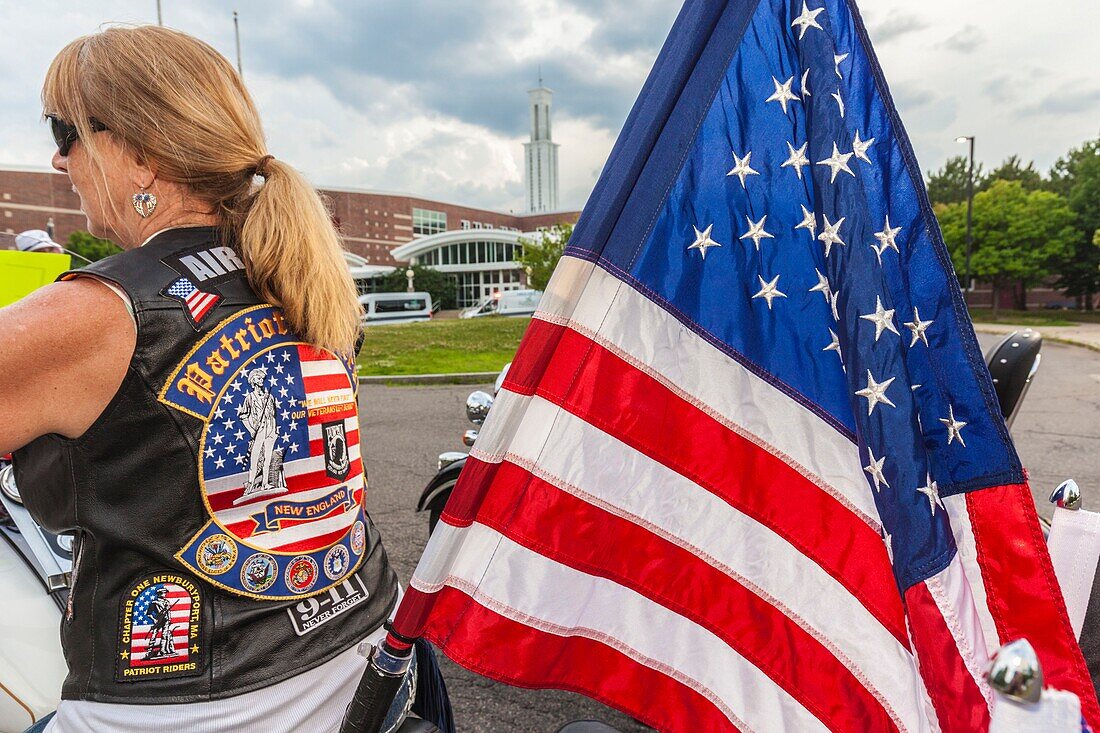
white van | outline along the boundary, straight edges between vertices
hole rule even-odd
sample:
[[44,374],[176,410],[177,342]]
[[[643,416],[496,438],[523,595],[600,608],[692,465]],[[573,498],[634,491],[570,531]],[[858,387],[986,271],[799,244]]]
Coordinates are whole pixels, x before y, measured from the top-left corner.
[[460,318],[473,318],[492,315],[513,316],[529,316],[534,314],[544,292],[537,290],[510,290],[496,293],[491,297],[474,306],[466,309],[460,313]]
[[432,317],[433,307],[431,295],[426,292],[388,292],[384,293],[373,293],[360,296],[358,301],[363,305],[364,313],[361,322],[363,326],[393,323],[405,323],[427,321]]

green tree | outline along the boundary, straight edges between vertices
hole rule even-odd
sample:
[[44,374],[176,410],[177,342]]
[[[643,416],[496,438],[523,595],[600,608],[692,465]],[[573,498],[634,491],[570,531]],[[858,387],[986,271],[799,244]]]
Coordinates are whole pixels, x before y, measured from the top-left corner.
[[[431,293],[433,303],[439,303],[441,308],[447,310],[457,308],[457,283],[454,277],[433,268],[413,264],[410,268],[414,271],[413,285],[416,291]],[[405,292],[409,286],[406,274],[407,267],[398,267],[392,272],[382,276],[379,285],[378,292]]]
[[[109,240],[96,237],[87,231],[77,230],[70,234],[66,245],[67,249],[88,260],[94,262],[122,251],[119,247]],[[82,266],[84,262],[77,262],[73,266]]]
[[[1018,283],[1024,288],[1034,286],[1050,274],[1051,270],[1072,254],[1075,242],[1079,235],[1074,225],[1074,215],[1065,199],[1050,191],[1027,191],[1020,181],[994,181],[987,189],[975,195],[973,215],[973,245],[970,270],[974,276],[992,283],[995,318],[1001,290]],[[966,202],[937,207],[937,215],[957,271],[962,271],[965,258],[966,226]]]
[[522,253],[516,256],[516,260],[527,273],[529,287],[536,290],[544,290],[573,232],[573,226],[569,224],[559,224],[552,227],[539,238],[520,238],[519,243],[522,248]]
[[[956,156],[948,159],[943,167],[938,170],[929,172],[928,189],[929,198],[933,204],[950,204],[967,201],[969,173],[969,160],[967,156]],[[974,172],[974,181],[975,191],[979,191],[983,187],[985,179],[981,164],[976,162]]]
[[1050,173],[1049,189],[1065,197],[1076,218],[1076,226],[1080,234],[1073,253],[1059,269],[1057,286],[1065,290],[1067,294],[1076,297],[1088,310],[1092,310],[1094,297],[1100,290],[1100,243],[1094,242],[1094,233],[1100,229],[1100,137],[1070,151],[1067,155],[1055,162]]
[[1034,162],[1030,162],[1024,167],[1018,155],[1011,155],[997,168],[990,172],[982,182],[982,190],[987,189],[995,180],[1012,181],[1019,181],[1025,190],[1037,190],[1045,187],[1045,183],[1040,172],[1034,167]]

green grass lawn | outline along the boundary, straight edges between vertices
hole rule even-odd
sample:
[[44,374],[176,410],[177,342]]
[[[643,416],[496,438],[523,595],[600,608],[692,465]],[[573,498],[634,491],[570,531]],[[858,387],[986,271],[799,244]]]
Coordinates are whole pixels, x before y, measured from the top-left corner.
[[[437,319],[428,322],[396,325],[372,326],[365,329],[366,337],[358,362],[361,376],[381,376],[423,374],[443,374],[498,371],[512,359],[530,319],[523,318],[491,316],[477,319]],[[972,319],[979,324],[995,322],[1029,326],[1067,326],[1079,322],[1100,322],[1100,313],[1034,310],[1026,311],[1001,310],[997,321],[993,321],[990,309],[972,309]]]
[[997,320],[992,318],[992,309],[970,308],[972,320],[976,323],[1000,323],[1030,326],[1071,326],[1081,322],[1094,323],[1100,323],[1100,312],[1061,310],[1049,310],[1037,309],[1022,311],[1000,309]]
[[365,341],[357,361],[360,376],[458,373],[498,371],[512,359],[530,318],[490,316],[476,319],[439,319],[421,323],[370,326],[365,329]]

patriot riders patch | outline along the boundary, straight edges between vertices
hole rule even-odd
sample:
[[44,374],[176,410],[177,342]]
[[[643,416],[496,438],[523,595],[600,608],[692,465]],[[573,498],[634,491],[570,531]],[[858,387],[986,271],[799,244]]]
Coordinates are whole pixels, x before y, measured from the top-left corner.
[[200,675],[204,672],[205,645],[201,591],[192,579],[172,573],[147,575],[128,590],[121,601],[119,642],[117,656],[116,679],[121,682],[143,681],[151,679]]
[[295,600],[324,591],[342,582],[359,567],[365,554],[362,522],[365,480],[360,451],[354,365],[328,351],[309,346],[290,332],[280,311],[268,304],[242,310],[217,324],[174,369],[160,391],[159,401],[199,420],[197,465],[198,483],[210,520],[176,553],[177,559],[207,582],[241,595],[272,600]]

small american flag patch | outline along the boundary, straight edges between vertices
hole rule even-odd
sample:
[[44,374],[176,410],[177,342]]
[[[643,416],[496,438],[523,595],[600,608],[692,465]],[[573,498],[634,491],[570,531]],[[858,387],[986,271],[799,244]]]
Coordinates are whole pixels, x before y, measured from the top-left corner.
[[187,278],[182,277],[176,280],[164,290],[164,295],[182,302],[192,324],[198,327],[207,314],[223,299],[219,294],[200,290]]

